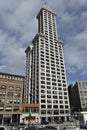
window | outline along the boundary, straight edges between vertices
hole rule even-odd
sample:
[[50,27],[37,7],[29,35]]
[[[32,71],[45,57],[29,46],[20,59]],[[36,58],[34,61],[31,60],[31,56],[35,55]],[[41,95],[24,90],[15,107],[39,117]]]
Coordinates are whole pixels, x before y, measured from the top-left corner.
[[14,88],[15,87],[11,86],[7,89],[13,90]]
[[41,108],[46,108],[46,106],[45,105],[41,105]]
[[14,111],[18,111],[19,110],[19,106],[14,106]]
[[47,108],[52,108],[52,105],[47,105]]
[[0,96],[2,96],[2,92],[0,92]]
[[21,88],[20,87],[16,87],[16,90],[21,90]]
[[1,89],[6,89],[6,87],[7,86],[3,85],[2,84]]
[[58,110],[54,110],[54,115],[59,114],[59,111]]
[[41,95],[41,98],[45,98],[45,95]]
[[41,114],[46,114],[46,110],[41,110]]
[[7,95],[8,97],[13,96],[13,92],[8,92]]
[[41,93],[45,93],[45,90],[41,90]]
[[61,115],[63,112],[64,114],[64,110],[60,110]]
[[45,84],[45,81],[41,81],[41,84]]
[[68,108],[68,105],[65,105],[65,108]]
[[59,98],[58,97],[54,95],[53,98],[55,99]]
[[16,97],[20,97],[20,93],[15,93],[14,96]]
[[47,98],[51,98],[51,95],[47,95]]
[[53,94],[57,94],[57,91],[53,91]]
[[12,109],[12,107],[8,106],[6,106],[6,111],[11,111]]
[[45,100],[41,100],[41,103],[45,103]]
[[55,105],[52,107],[57,108],[58,108],[58,105]]

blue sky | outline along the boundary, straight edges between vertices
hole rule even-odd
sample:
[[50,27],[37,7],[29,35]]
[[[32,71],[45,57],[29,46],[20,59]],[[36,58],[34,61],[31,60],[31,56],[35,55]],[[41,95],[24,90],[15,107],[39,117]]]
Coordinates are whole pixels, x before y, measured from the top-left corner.
[[67,80],[68,84],[73,83],[80,80],[87,80],[87,0],[35,0],[4,0],[0,0],[0,71],[3,72],[8,72],[17,74],[21,74],[25,75],[25,65],[26,59],[25,50],[29,44],[31,44],[32,39],[33,39],[37,32],[38,25],[36,17],[39,11],[44,4],[46,2],[53,10],[57,15],[57,20],[58,36],[59,40],[63,41],[64,43],[64,51],[65,63]]

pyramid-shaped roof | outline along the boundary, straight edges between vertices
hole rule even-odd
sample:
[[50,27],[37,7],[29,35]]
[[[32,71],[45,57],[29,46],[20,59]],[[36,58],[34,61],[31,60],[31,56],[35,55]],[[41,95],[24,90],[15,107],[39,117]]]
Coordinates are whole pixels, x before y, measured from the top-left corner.
[[46,4],[48,3],[45,3],[42,8],[55,14],[55,12]]
[[56,15],[56,14],[47,4],[46,2],[41,9],[37,16],[38,17],[41,11],[44,9]]

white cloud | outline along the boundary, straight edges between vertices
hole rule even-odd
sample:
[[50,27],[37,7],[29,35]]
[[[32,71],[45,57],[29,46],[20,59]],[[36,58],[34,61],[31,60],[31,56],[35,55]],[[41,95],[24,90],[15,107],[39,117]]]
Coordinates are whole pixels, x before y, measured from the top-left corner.
[[1,22],[0,29],[0,53],[4,56],[2,60],[1,60],[3,65],[4,63],[6,66],[7,67],[2,67],[1,66],[0,71],[8,70],[12,72],[13,73],[19,73],[24,74],[25,70],[25,50],[27,46],[24,46],[24,44],[27,45],[31,43],[32,39],[36,34],[37,30],[37,22],[35,18],[36,12],[36,11],[40,5],[40,0],[36,1],[38,2],[36,4],[34,0],[32,0],[30,3],[30,0],[11,0],[7,0],[5,3],[5,0],[1,1],[0,2],[0,24]]
[[87,36],[86,38],[87,34],[87,31],[83,31],[85,32],[81,32],[75,36],[68,38],[68,42],[71,42],[65,45],[65,52],[66,62],[66,66],[67,70],[71,73],[73,72],[76,73],[77,71],[81,71],[81,73],[82,75],[85,69],[86,72],[87,68]]
[[[43,7],[44,1],[42,0],[37,0],[35,3],[35,0],[0,0],[0,52],[3,56],[1,60],[1,66],[5,65],[7,67],[0,67],[0,71],[5,70],[6,72],[6,69],[14,73],[19,73],[24,74],[25,70],[25,52],[24,52],[26,48],[31,42],[38,30],[38,24],[36,19],[36,15],[37,15],[41,7],[42,5]],[[74,73],[79,70],[81,71],[81,74],[84,74],[84,69],[86,69],[87,71],[87,59],[86,61],[87,53],[87,22],[86,24],[87,18],[87,10],[83,10],[83,9],[87,4],[87,0],[59,0],[61,1],[55,0],[45,0],[52,9],[56,12],[58,21],[56,21],[60,23],[57,23],[59,32],[58,32],[65,41],[65,59],[67,71],[70,73]]]
[[73,0],[68,0],[68,6],[75,8],[75,7],[79,8],[86,5],[87,4],[87,0],[75,0],[71,1]]

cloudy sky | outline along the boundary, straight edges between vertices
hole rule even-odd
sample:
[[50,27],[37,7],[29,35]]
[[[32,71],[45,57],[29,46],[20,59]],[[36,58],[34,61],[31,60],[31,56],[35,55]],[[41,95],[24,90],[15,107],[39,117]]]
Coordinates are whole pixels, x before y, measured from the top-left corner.
[[46,1],[50,7],[56,12],[57,16],[57,22],[58,36],[60,41],[61,39],[64,43],[64,48],[65,64],[66,68],[67,80],[68,84],[71,83],[81,80],[87,80],[87,0],[0,0],[0,72],[8,72],[12,73],[25,75],[25,61],[26,59],[25,50],[29,44],[31,44],[32,39],[33,39],[37,32],[37,28],[38,24],[37,21],[36,16],[41,8],[44,4]]

